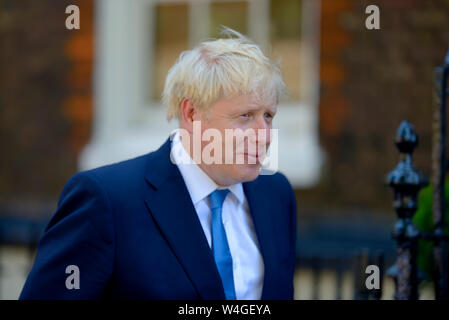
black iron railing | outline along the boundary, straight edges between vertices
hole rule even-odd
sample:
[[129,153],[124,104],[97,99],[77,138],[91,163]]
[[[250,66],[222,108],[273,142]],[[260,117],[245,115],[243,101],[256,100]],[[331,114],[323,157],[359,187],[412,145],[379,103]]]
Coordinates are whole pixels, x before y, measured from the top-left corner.
[[433,277],[435,282],[435,295],[437,299],[449,299],[448,260],[447,238],[444,234],[444,228],[446,208],[444,187],[445,183],[445,175],[447,167],[446,146],[446,102],[449,91],[447,87],[449,72],[449,53],[448,51],[443,66],[435,68],[435,102],[436,106],[434,115],[432,167],[433,171],[434,196],[433,201],[433,214],[435,230],[429,236],[434,242],[434,265],[435,265]]
[[434,247],[433,261],[434,269],[432,275],[435,291],[435,298],[441,300],[449,300],[449,291],[448,236],[444,233],[446,209],[445,196],[445,177],[449,162],[446,156],[446,102],[449,91],[447,87],[449,72],[449,51],[443,66],[435,68],[435,99],[436,107],[434,115],[432,150],[432,182],[434,187],[433,200],[433,213],[434,229],[430,232],[420,232],[412,220],[418,206],[417,197],[419,190],[428,183],[427,179],[413,167],[412,154],[418,143],[418,137],[412,124],[406,121],[402,122],[397,131],[395,143],[401,154],[399,165],[387,175],[387,183],[394,189],[394,200],[393,204],[398,220],[394,227],[393,236],[397,243],[397,257],[396,264],[389,269],[387,274],[393,277],[396,285],[395,294],[395,299],[406,299],[413,300],[419,298],[418,285],[423,278],[417,264],[418,250],[418,239],[424,239],[433,241]]

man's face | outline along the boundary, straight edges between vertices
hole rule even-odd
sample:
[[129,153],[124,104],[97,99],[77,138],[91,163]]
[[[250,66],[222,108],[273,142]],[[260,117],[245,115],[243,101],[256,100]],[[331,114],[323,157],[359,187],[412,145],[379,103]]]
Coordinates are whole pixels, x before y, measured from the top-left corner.
[[[205,114],[197,113],[197,120],[201,120],[201,130],[202,136],[205,131],[209,129],[216,129],[221,133],[222,141],[222,160],[220,164],[215,163],[207,164],[202,161],[199,165],[217,184],[226,186],[236,183],[255,180],[259,174],[265,153],[267,151],[271,141],[270,129],[272,128],[272,121],[277,110],[275,101],[262,102],[255,99],[250,95],[244,95],[215,102]],[[225,160],[227,148],[232,151],[233,155],[231,163]],[[241,131],[254,134],[240,136],[233,134],[229,140],[229,133],[235,133]],[[214,140],[202,141],[202,150]],[[228,140],[226,137],[226,130],[228,133]]]

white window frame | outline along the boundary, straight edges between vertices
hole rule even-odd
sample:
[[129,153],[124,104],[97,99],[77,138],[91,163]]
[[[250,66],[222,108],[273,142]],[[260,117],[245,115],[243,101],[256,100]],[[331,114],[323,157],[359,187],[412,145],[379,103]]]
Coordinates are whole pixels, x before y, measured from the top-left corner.
[[[176,2],[189,3],[189,42],[190,46],[207,37],[209,29],[209,5],[213,0],[96,0],[95,29],[94,110],[93,127],[91,139],[82,152],[79,161],[79,169],[83,170],[131,158],[156,149],[167,139],[170,132],[177,127],[176,121],[166,122],[166,110],[159,101],[152,100],[148,91],[152,88],[150,72],[151,64],[154,60],[155,4],[163,2]],[[320,0],[303,0],[301,47],[301,100],[281,103],[278,107],[278,112],[273,125],[279,129],[279,171],[284,172],[295,187],[310,187],[318,182],[324,154],[319,146],[318,127],[319,77]],[[269,41],[269,0],[246,0],[248,4],[248,36],[260,45],[265,46]],[[221,1],[237,1],[235,0],[217,0]]]

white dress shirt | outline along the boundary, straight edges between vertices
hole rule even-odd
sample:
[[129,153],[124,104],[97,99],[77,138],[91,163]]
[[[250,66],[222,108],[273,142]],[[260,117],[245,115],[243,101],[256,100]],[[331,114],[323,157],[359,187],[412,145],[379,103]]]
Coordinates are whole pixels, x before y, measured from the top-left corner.
[[[230,191],[225,199],[222,208],[222,218],[233,262],[233,273],[236,298],[239,300],[256,300],[261,298],[264,274],[264,265],[249,208],[241,183],[227,187]],[[211,247],[211,217],[210,200],[208,195],[216,189],[224,189],[219,186],[194,162],[181,143],[179,132],[175,132],[172,141],[171,157],[178,167],[183,178],[210,247]]]

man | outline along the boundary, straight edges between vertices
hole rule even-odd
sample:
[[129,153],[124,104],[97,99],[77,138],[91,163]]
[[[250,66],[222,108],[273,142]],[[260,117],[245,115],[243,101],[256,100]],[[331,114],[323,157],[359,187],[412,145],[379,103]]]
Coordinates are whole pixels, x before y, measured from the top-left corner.
[[[285,88],[278,69],[256,45],[238,33],[230,31],[237,37],[204,42],[192,50],[184,52],[168,73],[162,98],[168,109],[168,119],[177,118],[181,127],[157,151],[126,161],[75,174],[64,186],[56,211],[39,243],[36,259],[21,294],[21,299],[236,299],[292,299],[295,257],[296,219],[296,200],[290,184],[282,174],[260,175],[263,159],[272,137],[270,132],[278,98]],[[225,138],[228,130],[263,133],[246,135],[239,139],[233,134],[231,140]],[[214,148],[210,148],[211,141],[213,136]]]

